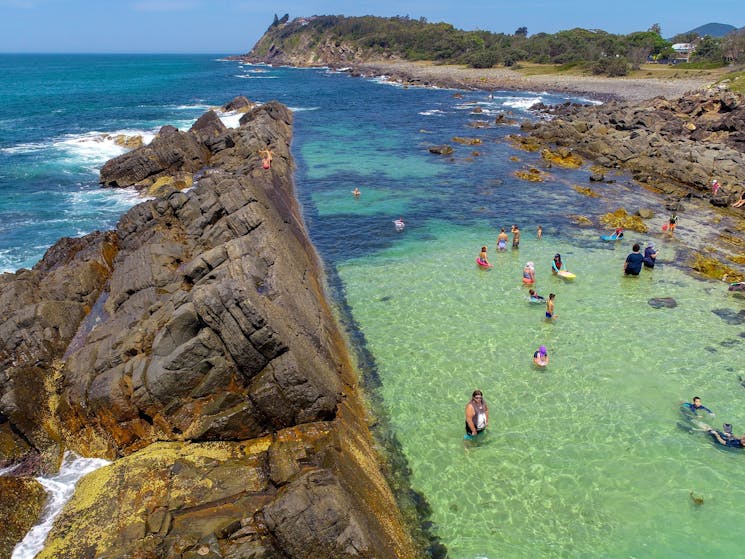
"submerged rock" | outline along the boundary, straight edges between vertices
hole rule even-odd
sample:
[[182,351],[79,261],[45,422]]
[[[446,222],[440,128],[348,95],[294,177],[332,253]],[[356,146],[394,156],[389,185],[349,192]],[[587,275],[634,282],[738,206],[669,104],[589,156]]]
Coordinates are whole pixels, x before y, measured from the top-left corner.
[[677,307],[677,303],[675,299],[670,297],[663,297],[659,298],[652,298],[648,300],[648,304],[654,308],[673,308]]

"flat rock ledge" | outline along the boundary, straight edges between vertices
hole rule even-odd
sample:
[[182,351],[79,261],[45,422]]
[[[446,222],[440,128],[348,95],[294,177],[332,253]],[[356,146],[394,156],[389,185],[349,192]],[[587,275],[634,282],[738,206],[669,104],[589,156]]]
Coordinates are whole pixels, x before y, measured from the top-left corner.
[[[34,268],[0,276],[0,302],[5,313],[0,328],[0,465],[18,463],[27,476],[56,468],[62,448],[113,462],[83,479],[57,521],[39,557],[242,558],[423,557],[422,548],[400,511],[383,473],[343,336],[325,298],[321,265],[306,233],[294,192],[290,151],[292,115],[285,106],[272,101],[257,108],[247,106],[238,128],[226,129],[213,112],[205,114],[187,133],[166,126],[155,141],[106,163],[100,177],[105,186],[146,186],[169,174],[193,173],[192,188],[161,187],[156,197],[127,211],[114,230],[58,241]],[[269,169],[262,164],[268,148],[273,155]]]

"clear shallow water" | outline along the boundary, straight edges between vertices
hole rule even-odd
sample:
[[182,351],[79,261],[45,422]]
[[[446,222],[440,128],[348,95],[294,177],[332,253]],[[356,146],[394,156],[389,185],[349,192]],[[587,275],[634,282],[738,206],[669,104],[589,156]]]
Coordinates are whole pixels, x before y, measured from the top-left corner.
[[[600,243],[600,229],[575,227],[568,214],[596,215],[620,206],[661,208],[661,201],[630,186],[622,175],[615,184],[592,185],[603,197],[592,200],[573,191],[572,184],[586,185],[588,172],[551,169],[551,180],[541,184],[519,182],[512,173],[538,161],[538,156],[514,151],[503,138],[518,127],[472,128],[470,121],[490,121],[503,110],[521,117],[534,101],[560,102],[565,99],[545,94],[465,93],[462,100],[445,90],[405,89],[318,70],[250,67],[206,57],[98,57],[36,59],[38,81],[28,91],[60,86],[56,93],[25,104],[44,110],[0,109],[1,270],[32,264],[57,237],[111,226],[134,194],[97,189],[97,168],[111,155],[105,142],[86,144],[85,150],[62,149],[94,134],[130,130],[154,131],[167,122],[186,128],[209,106],[220,105],[239,93],[261,102],[276,98],[295,109],[296,184],[311,236],[326,263],[332,292],[358,330],[349,334],[374,360],[360,362],[380,399],[412,472],[411,483],[431,504],[434,529],[453,557],[692,557],[706,541],[706,557],[734,558],[741,550],[736,537],[711,538],[745,521],[740,474],[745,456],[718,450],[700,433],[689,434],[677,428],[679,402],[698,394],[718,413],[711,423],[733,422],[738,433],[745,427],[740,383],[743,324],[729,324],[711,311],[738,313],[743,301],[728,297],[722,284],[693,280],[674,265],[684,254],[677,239],[707,239],[709,221],[682,216],[675,240],[657,234],[666,215],[652,219],[649,237],[629,233],[626,243]],[[473,388],[482,388],[491,407],[491,428],[476,445],[463,442],[463,409]],[[621,278],[621,266],[633,240],[656,240],[662,265],[636,279]],[[540,294],[556,293],[557,322],[545,323],[542,306],[528,304],[520,278],[524,262],[535,261]],[[91,110],[76,113],[63,76],[47,80],[56,71],[80,74]],[[498,227],[519,223],[524,235],[519,251],[494,254]],[[430,155],[426,146],[451,142],[454,136],[482,138],[480,146],[457,145],[453,158]],[[571,285],[549,275],[550,259],[557,250],[577,277]],[[542,372],[531,367],[531,354],[541,343],[547,345],[552,363]],[[473,260],[484,243],[496,268],[478,271]],[[646,303],[652,297],[675,297],[678,307],[656,310]],[[396,234],[391,220],[404,217],[407,229]],[[704,506],[695,506],[689,496],[690,490],[705,498]],[[85,64],[107,68],[100,79]],[[0,95],[17,95],[6,80]],[[535,240],[536,225],[544,225],[544,240]],[[358,200],[350,194],[355,185],[363,192]]]

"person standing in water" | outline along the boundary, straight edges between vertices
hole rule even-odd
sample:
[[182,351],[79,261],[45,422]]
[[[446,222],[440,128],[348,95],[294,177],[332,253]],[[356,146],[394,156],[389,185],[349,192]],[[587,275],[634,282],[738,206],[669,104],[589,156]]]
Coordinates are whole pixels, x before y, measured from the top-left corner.
[[554,293],[550,293],[548,299],[546,303],[546,311],[545,316],[547,320],[553,320],[555,317],[554,303],[555,295]]
[[361,194],[361,193],[358,187],[355,187],[352,193],[355,198],[359,198]]
[[489,416],[488,406],[484,400],[482,391],[476,390],[472,393],[472,397],[466,406],[465,411],[465,428],[467,437],[474,437],[485,430],[488,425],[488,414]]
[[520,238],[520,232],[519,227],[515,224],[511,227],[511,231],[513,235],[513,240],[512,247],[513,249],[517,249],[519,248]]
[[560,253],[556,253],[553,259],[552,266],[552,274],[556,274],[563,269],[563,265]]
[[676,211],[673,211],[669,219],[668,226],[668,231],[670,234],[674,233],[677,223],[677,215]]
[[504,227],[502,227],[500,232],[497,238],[497,250],[502,251],[506,250],[506,245],[509,238],[505,231]]
[[655,265],[657,254],[653,242],[649,241],[644,251],[643,262],[645,268],[653,269]]
[[537,239],[540,240],[542,239],[543,231],[542,226],[540,225],[538,225],[537,230]]
[[623,270],[625,275],[630,275],[637,276],[640,274],[642,267],[644,258],[640,252],[640,245],[636,242],[632,248],[632,252],[627,257],[624,263]]

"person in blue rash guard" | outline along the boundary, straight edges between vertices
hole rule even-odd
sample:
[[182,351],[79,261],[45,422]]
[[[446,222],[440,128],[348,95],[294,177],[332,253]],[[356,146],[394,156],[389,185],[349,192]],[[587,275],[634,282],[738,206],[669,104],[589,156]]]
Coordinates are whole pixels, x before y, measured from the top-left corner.
[[700,396],[695,396],[691,402],[685,402],[682,406],[685,410],[697,416],[699,411],[703,411],[708,412],[712,416],[716,415],[710,409],[702,405]]
[[708,432],[716,443],[720,445],[732,448],[745,448],[745,433],[739,439],[732,434],[732,428],[731,424],[724,424],[722,432],[712,429],[711,428]]

